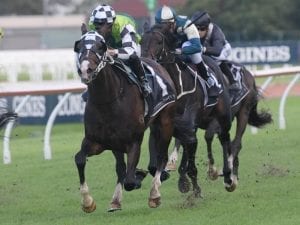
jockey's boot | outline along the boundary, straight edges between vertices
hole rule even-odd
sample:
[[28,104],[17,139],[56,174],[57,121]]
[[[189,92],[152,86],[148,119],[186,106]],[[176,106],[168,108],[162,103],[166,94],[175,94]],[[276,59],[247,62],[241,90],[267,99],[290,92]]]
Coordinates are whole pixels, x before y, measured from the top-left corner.
[[142,90],[144,97],[147,97],[152,91],[152,90],[146,77],[144,69],[141,62],[139,58],[136,54],[132,54],[129,59],[131,67],[133,71],[137,76],[140,82]]
[[239,91],[241,87],[240,86],[236,80],[235,81],[234,76],[227,63],[226,62],[222,62],[220,65],[220,68],[224,74],[228,79],[230,84],[229,89],[229,90],[234,92]]
[[213,77],[214,76],[210,73],[208,71],[206,67],[203,62],[202,60],[200,63],[196,64],[197,70],[199,75],[206,81],[206,85],[208,88],[208,96],[214,97],[219,95],[221,91],[221,87],[220,86]]

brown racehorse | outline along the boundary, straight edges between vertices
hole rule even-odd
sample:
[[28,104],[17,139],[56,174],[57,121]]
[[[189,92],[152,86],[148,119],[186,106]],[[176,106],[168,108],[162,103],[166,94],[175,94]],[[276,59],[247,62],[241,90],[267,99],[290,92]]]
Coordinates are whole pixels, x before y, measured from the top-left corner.
[[[197,180],[197,169],[195,165],[195,155],[197,147],[197,142],[196,133],[198,128],[206,129],[212,120],[217,119],[221,126],[219,137],[223,150],[223,166],[224,182],[226,190],[233,191],[236,185],[231,178],[232,172],[229,164],[228,157],[231,153],[230,146],[230,137],[229,132],[231,125],[231,121],[230,98],[227,90],[224,90],[218,97],[218,101],[210,106],[205,105],[205,96],[206,88],[198,82],[198,76],[191,67],[175,56],[172,52],[174,49],[177,41],[173,34],[164,26],[156,25],[149,30],[145,32],[142,38],[142,55],[156,60],[167,69],[175,84],[178,96],[182,96],[182,99],[178,99],[177,113],[175,119],[175,125],[174,137],[179,139],[183,145],[183,156],[178,170],[180,175],[179,182],[179,190],[182,192],[187,192],[190,186],[186,174],[190,177],[192,182],[194,193],[199,187]],[[221,83],[222,72],[218,67],[213,67],[212,69]],[[190,83],[194,84],[194,91],[184,94],[188,90],[192,90]],[[150,161],[150,167],[156,163]],[[152,150],[150,141],[150,152]]]
[[[228,158],[230,169],[232,169],[231,178],[237,185],[239,160],[238,155],[242,147],[242,138],[246,128],[247,124],[249,124],[255,127],[260,128],[267,124],[272,122],[272,115],[264,110],[258,113],[257,107],[260,95],[257,89],[253,75],[243,66],[237,63],[228,61],[231,68],[238,68],[241,75],[241,83],[245,86],[247,91],[239,101],[232,102],[231,107],[232,115],[232,119],[236,118],[236,131],[235,136],[231,144],[231,153]],[[220,124],[217,119],[213,119],[207,126],[202,127],[206,129],[205,134],[205,139],[207,144],[208,162],[208,174],[211,179],[216,179],[218,176],[218,172],[214,165],[214,160],[212,152],[212,142],[215,133],[220,133]],[[167,54],[170,60],[171,54],[172,46],[176,41],[171,34],[156,33],[156,35],[152,34],[153,41],[159,41],[161,48],[156,48],[157,52],[151,54],[158,55],[158,60],[162,61],[162,57]],[[204,55],[203,58],[206,64],[216,72],[218,69],[214,60],[209,57]],[[170,164],[176,160],[178,151],[180,144],[180,140],[175,140],[175,149],[171,155],[173,157],[174,154],[175,159],[170,160]],[[223,83],[225,89],[228,88],[228,82],[224,76],[222,76]],[[176,166],[171,165],[173,169]],[[168,66],[166,62],[164,65]]]
[[[158,137],[155,141],[159,147],[157,154],[158,166],[155,176],[153,179],[148,203],[150,207],[158,207],[160,203],[160,195],[159,188],[161,184],[160,179],[161,173],[165,167],[167,161],[168,147],[172,136],[173,128],[173,120],[175,105],[174,101],[162,108],[156,116],[149,118],[146,123],[144,119],[145,109],[145,101],[137,85],[129,82],[127,73],[123,70],[114,66],[112,58],[107,55],[107,46],[102,36],[97,33],[92,31],[85,33],[85,29],[82,29],[83,37],[75,43],[74,49],[79,55],[79,64],[81,80],[88,86],[88,98],[84,115],[85,137],[83,138],[80,151],[75,155],[75,162],[78,170],[80,181],[80,191],[82,198],[82,209],[86,212],[91,212],[95,210],[96,205],[89,192],[88,186],[85,177],[85,166],[88,157],[102,153],[105,150],[111,150],[116,160],[116,164],[117,182],[110,206],[109,211],[113,211],[121,209],[122,190],[124,185],[125,190],[130,191],[139,188],[141,184],[136,173],[136,167],[139,161],[141,145],[146,128],[150,125],[152,129],[159,133],[153,136]],[[154,61],[148,59],[146,61],[152,68],[156,74],[167,81],[175,93],[175,88],[173,83],[165,69]],[[127,153],[127,164],[124,157]]]

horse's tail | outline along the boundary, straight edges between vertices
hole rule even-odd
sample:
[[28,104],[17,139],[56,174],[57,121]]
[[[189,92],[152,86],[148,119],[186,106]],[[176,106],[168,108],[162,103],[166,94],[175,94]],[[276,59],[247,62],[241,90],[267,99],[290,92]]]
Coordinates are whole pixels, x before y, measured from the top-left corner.
[[259,113],[257,107],[259,101],[262,97],[257,89],[255,82],[255,80],[254,79],[253,87],[256,93],[256,95],[255,102],[254,102],[249,114],[248,120],[248,124],[258,128],[260,128],[272,122],[273,122],[272,115],[264,109],[262,109]]

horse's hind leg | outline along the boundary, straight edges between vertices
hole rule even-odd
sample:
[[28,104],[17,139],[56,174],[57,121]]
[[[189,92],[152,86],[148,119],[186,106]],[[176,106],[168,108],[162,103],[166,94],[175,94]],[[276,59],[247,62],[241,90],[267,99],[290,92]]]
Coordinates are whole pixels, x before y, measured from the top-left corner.
[[[159,128],[158,126],[153,124],[153,125],[150,126],[149,145],[149,159],[148,170],[150,174],[154,177],[157,169],[157,163],[158,154],[159,144],[158,140],[160,139],[159,134]],[[167,180],[170,176],[170,174],[164,169],[161,174],[160,180],[163,182],[163,181]]]
[[127,146],[127,170],[126,175],[124,181],[124,187],[126,191],[132,191],[132,190],[140,188],[140,184],[138,184],[136,178],[135,179],[136,168],[139,161],[140,155],[140,147],[143,137],[144,136],[141,136],[138,141],[135,142],[129,146]]
[[126,175],[126,166],[124,157],[124,153],[115,151],[113,151],[116,161],[116,169],[117,177],[117,182],[110,206],[110,207],[108,210],[108,212],[113,212],[117,210],[121,210],[122,192],[123,186],[123,182]]
[[175,138],[173,151],[172,152],[169,157],[169,158],[166,168],[167,171],[175,171],[176,169],[176,163],[178,159],[179,150],[181,145],[181,143],[179,139]]
[[172,137],[173,131],[173,117],[170,115],[173,115],[173,107],[169,108],[170,111],[166,110],[160,116],[159,124],[154,124],[158,126],[157,127],[155,135],[154,135],[158,144],[158,148],[156,149],[157,153],[157,167],[155,175],[152,181],[152,184],[150,192],[150,196],[148,202],[149,207],[154,208],[158,207],[160,204],[160,196],[159,188],[161,185],[161,175],[164,170],[165,172],[165,167],[167,163],[168,159],[168,147],[170,143]]
[[214,136],[214,134],[218,132],[217,127],[218,129],[218,125],[216,120],[213,120],[209,125],[205,132],[205,138],[207,149],[208,165],[208,169],[207,174],[209,179],[214,180],[216,180],[217,179],[219,175],[217,169],[214,164],[215,162],[213,155],[212,148],[212,144]]
[[242,147],[242,138],[244,133],[247,126],[248,120],[248,113],[241,109],[237,116],[237,125],[235,137],[231,144],[232,153],[229,157],[229,164],[231,168],[232,166],[232,179],[233,181],[236,185],[237,187],[238,179],[238,173],[239,161],[238,156],[240,151]]
[[81,201],[82,209],[83,211],[88,213],[92,212],[96,209],[96,205],[93,199],[90,195],[88,186],[85,180],[85,176],[84,172],[86,163],[86,158],[87,156],[85,150],[87,146],[85,139],[84,139],[82,143],[81,149],[75,156],[75,162],[78,170],[80,181],[80,191],[82,198],[82,203]]

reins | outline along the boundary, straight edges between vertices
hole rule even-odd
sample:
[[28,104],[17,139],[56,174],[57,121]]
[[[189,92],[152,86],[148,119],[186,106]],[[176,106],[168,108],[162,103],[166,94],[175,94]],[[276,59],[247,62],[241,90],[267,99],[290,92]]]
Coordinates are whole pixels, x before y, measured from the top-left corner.
[[194,77],[194,85],[192,89],[184,92],[183,87],[182,70],[181,70],[176,62],[175,56],[174,55],[173,60],[167,61],[162,61],[164,54],[167,59],[169,55],[173,55],[176,54],[172,52],[167,50],[166,48],[166,44],[170,45],[167,38],[163,33],[159,31],[151,30],[151,32],[159,34],[162,38],[163,42],[163,46],[157,58],[157,62],[161,64],[175,64],[176,68],[178,72],[178,76],[180,89],[180,93],[177,95],[177,99],[178,99],[188,94],[194,93],[196,91],[197,83],[197,76],[198,76],[196,72],[188,66],[187,67]]

